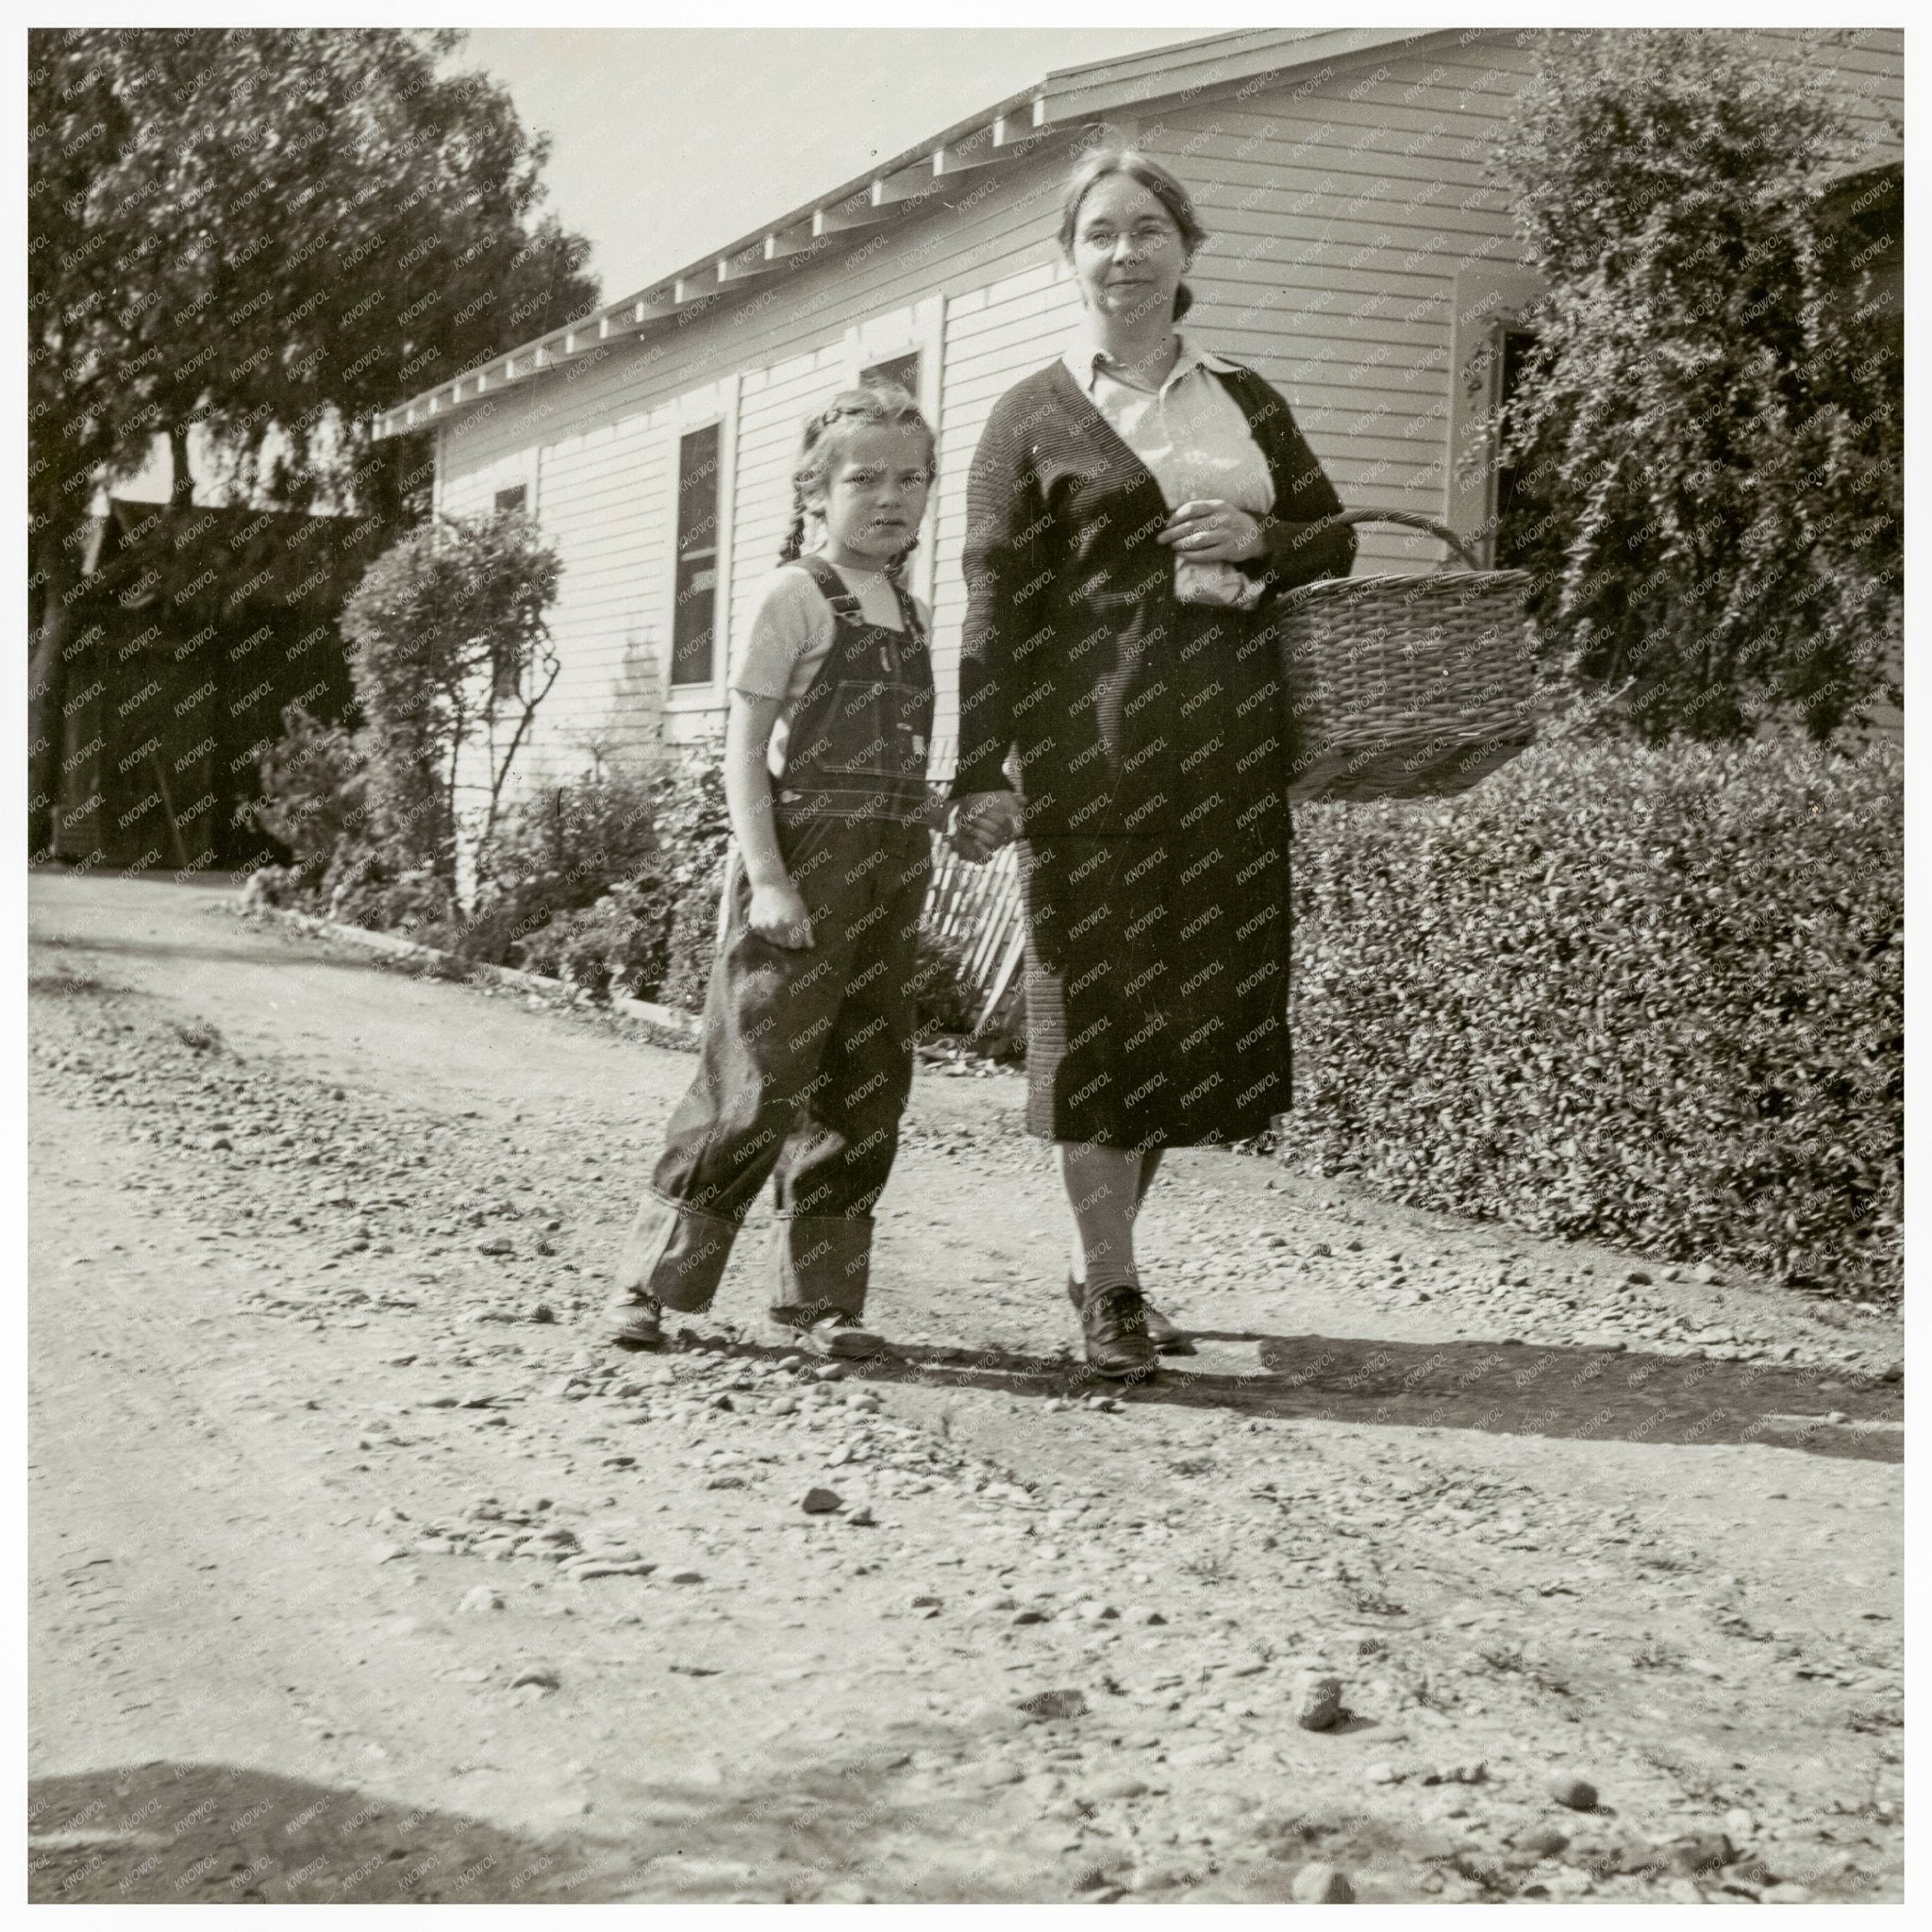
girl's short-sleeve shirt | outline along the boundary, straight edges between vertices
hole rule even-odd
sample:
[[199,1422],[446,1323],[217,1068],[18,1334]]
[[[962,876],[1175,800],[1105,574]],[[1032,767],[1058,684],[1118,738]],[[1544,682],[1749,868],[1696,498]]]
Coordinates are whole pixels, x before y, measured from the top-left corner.
[[[836,621],[824,598],[806,570],[782,564],[761,585],[738,644],[729,681],[730,689],[744,695],[780,700],[781,708],[767,760],[774,777],[784,774],[791,722],[833,647]],[[886,574],[834,565],[835,571],[858,601],[866,622],[895,631],[903,627],[901,608]],[[930,612],[923,600],[913,599],[923,626],[930,630]]]

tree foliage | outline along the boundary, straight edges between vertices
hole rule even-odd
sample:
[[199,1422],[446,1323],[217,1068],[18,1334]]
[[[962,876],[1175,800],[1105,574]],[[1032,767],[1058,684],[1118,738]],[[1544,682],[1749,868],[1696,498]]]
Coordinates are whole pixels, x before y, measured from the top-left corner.
[[537,210],[547,144],[523,129],[508,94],[485,76],[451,69],[459,33],[254,27],[230,29],[36,29],[29,34],[29,506],[34,585],[46,608],[30,677],[36,724],[58,675],[62,615],[79,575],[93,489],[138,473],[159,434],[171,441],[180,491],[191,425],[216,440],[242,499],[287,508],[347,503],[380,534],[408,521],[429,473],[421,439],[372,444],[370,414],[587,310],[597,291],[580,267],[588,245]]
[[1802,61],[1754,54],[1748,36],[1711,31],[1659,30],[1553,36],[1536,82],[1497,139],[1494,164],[1509,186],[1530,258],[1550,285],[1507,437],[1530,488],[1517,542],[1499,558],[1536,574],[1536,614],[1582,675],[1623,693],[1622,711],[1647,736],[1721,740],[1748,734],[1767,713],[1793,712],[1823,738],[1881,692],[1898,630],[1902,548],[1902,324],[1871,297],[1865,263],[1847,250],[1826,186],[1859,152],[1830,90]]

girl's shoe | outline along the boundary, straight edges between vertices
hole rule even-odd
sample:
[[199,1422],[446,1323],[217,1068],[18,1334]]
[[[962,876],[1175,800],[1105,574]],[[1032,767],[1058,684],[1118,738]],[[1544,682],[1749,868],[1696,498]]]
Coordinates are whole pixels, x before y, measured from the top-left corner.
[[860,1319],[844,1310],[821,1305],[809,1307],[772,1311],[773,1322],[786,1336],[808,1352],[830,1358],[859,1359],[874,1357],[886,1351],[884,1337],[866,1327]]
[[656,1297],[641,1291],[625,1293],[610,1303],[608,1308],[608,1335],[611,1341],[647,1347],[661,1345],[663,1339],[663,1307]]
[[[1142,1307],[1148,1338],[1159,1353],[1174,1355],[1191,1355],[1197,1352],[1190,1337],[1142,1296]],[[1067,1283],[1069,1299],[1077,1312],[1082,1306],[1083,1287],[1069,1275]]]
[[1079,1305],[1088,1365],[1098,1374],[1124,1380],[1142,1379],[1158,1370],[1158,1357],[1147,1330],[1145,1304],[1139,1289],[1129,1284],[1110,1284],[1082,1290]]

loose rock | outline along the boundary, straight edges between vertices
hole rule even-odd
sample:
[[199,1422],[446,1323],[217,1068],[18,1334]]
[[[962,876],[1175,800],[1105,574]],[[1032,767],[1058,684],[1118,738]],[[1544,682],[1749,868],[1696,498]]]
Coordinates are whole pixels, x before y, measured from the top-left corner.
[[1557,1803],[1574,1810],[1584,1811],[1594,1810],[1598,1801],[1597,1790],[1586,1779],[1568,1774],[1558,1774],[1551,1779],[1548,1790]]
[[1298,1689],[1295,1720],[1300,1728],[1314,1731],[1328,1730],[1339,1721],[1342,1708],[1341,1680],[1336,1676],[1311,1673],[1304,1676]]
[[1733,1862],[1737,1852],[1726,1835],[1719,1833],[1691,1835],[1673,1841],[1668,1852],[1671,1868],[1680,1875],[1690,1876],[1718,1870]]
[[1044,1690],[1022,1701],[1018,1708],[1030,1719],[1041,1722],[1070,1719],[1084,1715],[1088,1707],[1084,1693],[1076,1689]]
[[1356,1895],[1349,1877],[1337,1867],[1320,1862],[1306,1865],[1298,1871],[1291,1887],[1291,1898],[1298,1903],[1355,1903]]
[[837,1492],[825,1487],[814,1485],[807,1490],[801,1499],[800,1506],[806,1514],[827,1514],[842,1509],[842,1500]]
[[1569,1836],[1555,1826],[1534,1827],[1516,1840],[1517,1849],[1538,1857],[1553,1857],[1563,1852],[1570,1843]]

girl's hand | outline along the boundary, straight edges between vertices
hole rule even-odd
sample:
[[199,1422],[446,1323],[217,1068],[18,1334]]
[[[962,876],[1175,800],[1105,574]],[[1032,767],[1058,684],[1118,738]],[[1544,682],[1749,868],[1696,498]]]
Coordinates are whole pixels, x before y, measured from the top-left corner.
[[752,887],[747,917],[748,928],[768,942],[789,949],[811,949],[815,941],[807,908],[801,893],[790,880]]
[[975,865],[987,862],[995,852],[1020,836],[1021,825],[1018,800],[1009,790],[965,794],[957,803],[949,837],[955,851],[968,862]]
[[1266,554],[1259,519],[1221,499],[1198,499],[1182,504],[1174,511],[1156,540],[1174,548],[1177,557],[1192,561],[1245,561]]

